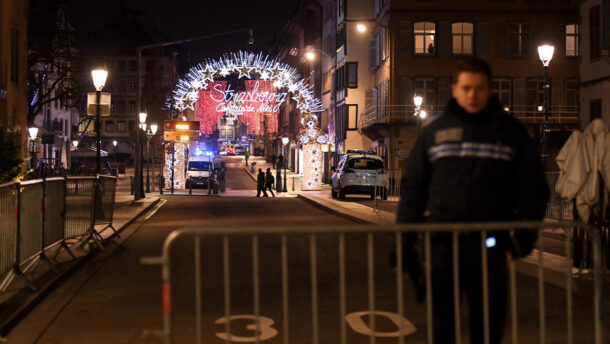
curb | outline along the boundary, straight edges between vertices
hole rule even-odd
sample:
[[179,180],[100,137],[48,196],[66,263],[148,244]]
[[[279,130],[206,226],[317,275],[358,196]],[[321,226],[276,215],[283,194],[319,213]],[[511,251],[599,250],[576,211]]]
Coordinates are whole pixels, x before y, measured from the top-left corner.
[[329,213],[355,222],[361,224],[374,224],[373,222],[367,221],[354,216],[339,211],[329,207],[321,204],[311,199],[301,195],[302,194],[297,194],[297,198],[305,201],[316,207]]
[[[86,255],[76,261],[64,271],[63,271],[48,283],[42,286],[36,294],[27,299],[25,303],[18,308],[0,324],[0,339],[5,336],[43,300],[50,293],[57,288],[57,286],[71,275],[77,270],[97,252],[97,249],[89,252]],[[150,204],[119,228],[116,230],[119,234],[150,210],[161,200],[158,198]],[[107,238],[114,238],[115,234]]]

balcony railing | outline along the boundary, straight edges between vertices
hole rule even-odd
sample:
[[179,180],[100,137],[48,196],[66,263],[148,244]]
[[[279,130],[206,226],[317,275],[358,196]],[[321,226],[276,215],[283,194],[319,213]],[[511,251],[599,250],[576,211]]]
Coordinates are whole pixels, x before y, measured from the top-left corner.
[[[366,108],[360,117],[360,127],[363,128],[376,124],[393,123],[417,124],[416,110],[414,105],[383,105],[381,106],[373,106]],[[578,124],[580,120],[578,107],[574,106],[550,106],[548,119],[550,124]],[[509,113],[523,122],[528,124],[541,123],[544,118],[544,111],[536,106],[513,106],[507,109]],[[437,105],[422,106],[421,110],[426,111],[427,115],[426,120],[430,119],[443,114],[445,110],[445,106]]]

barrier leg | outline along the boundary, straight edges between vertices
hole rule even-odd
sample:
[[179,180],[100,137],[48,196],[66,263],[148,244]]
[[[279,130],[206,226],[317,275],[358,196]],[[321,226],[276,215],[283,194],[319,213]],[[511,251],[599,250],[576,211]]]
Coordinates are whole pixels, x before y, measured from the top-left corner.
[[6,277],[0,286],[0,291],[4,292],[5,291],[6,291],[12,282],[15,276],[20,277],[27,286],[33,291],[37,291],[37,289],[25,276],[18,266],[14,266],[13,268]]
[[68,253],[72,258],[72,260],[76,260],[76,258],[75,256],[65,241],[62,241],[54,253],[51,255],[52,259],[56,260],[57,255],[58,256],[62,249],[66,250]]
[[116,235],[119,239],[120,237],[120,236],[117,231],[113,226],[112,224],[108,224],[107,226],[102,229],[99,233],[101,234],[102,233],[107,229],[110,228],[114,232],[113,235]]

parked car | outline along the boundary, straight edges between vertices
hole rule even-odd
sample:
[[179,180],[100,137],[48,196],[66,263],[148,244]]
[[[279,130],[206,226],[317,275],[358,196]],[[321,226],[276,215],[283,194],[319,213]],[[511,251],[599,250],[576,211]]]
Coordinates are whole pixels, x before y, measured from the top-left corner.
[[347,194],[362,194],[369,195],[373,200],[377,194],[383,199],[387,199],[388,176],[384,171],[384,166],[383,159],[376,155],[374,151],[364,150],[348,150],[346,154],[341,158],[338,165],[333,168],[333,173],[331,177],[331,193],[332,197],[344,198]]

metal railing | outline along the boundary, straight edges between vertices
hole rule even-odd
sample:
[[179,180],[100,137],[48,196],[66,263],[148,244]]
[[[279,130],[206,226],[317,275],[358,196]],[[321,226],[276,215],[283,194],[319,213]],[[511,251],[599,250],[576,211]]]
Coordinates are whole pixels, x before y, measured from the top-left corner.
[[562,219],[571,220],[573,219],[572,212],[572,206],[570,202],[564,200],[559,193],[557,193],[555,188],[557,181],[559,177],[559,172],[547,172],[546,175],[547,181],[550,191],[550,195],[549,200],[547,204],[545,217],[553,219]]
[[[210,320],[210,314],[203,314],[202,300],[212,291],[211,280],[216,279],[224,293],[224,308],[222,298],[215,297],[214,309],[206,308],[206,312],[225,315],[214,324],[224,325],[225,331],[215,335],[228,342],[235,341],[261,342],[277,336],[280,332],[272,327],[275,321],[261,315],[260,258],[264,255],[269,263],[263,267],[279,271],[281,283],[273,282],[281,292],[265,291],[265,300],[271,301],[282,325],[281,343],[299,342],[320,343],[321,332],[331,332],[333,341],[344,344],[353,339],[356,334],[348,333],[346,323],[359,335],[365,335],[370,343],[375,343],[378,337],[395,338],[400,343],[406,342],[405,336],[417,333],[414,325],[405,318],[405,312],[420,312],[404,282],[403,269],[412,262],[403,250],[411,235],[418,235],[424,258],[421,275],[424,281],[425,307],[419,316],[427,329],[418,336],[430,344],[439,333],[455,339],[449,342],[462,343],[467,335],[462,328],[465,319],[460,310],[462,278],[472,277],[464,282],[479,286],[480,293],[469,294],[469,303],[480,303],[480,308],[471,309],[471,315],[481,319],[478,325],[482,343],[498,342],[498,325],[502,331],[505,322],[495,323],[489,317],[502,312],[496,301],[498,289],[505,288],[508,307],[509,330],[507,341],[520,344],[520,337],[541,343],[552,342],[580,343],[590,336],[596,344],[604,343],[603,276],[599,232],[583,223],[561,221],[556,224],[533,222],[417,224],[380,226],[374,225],[309,227],[217,227],[175,230],[166,238],[160,257],[141,257],[141,264],[160,264],[162,269],[162,330],[147,333],[161,336],[166,344],[179,335],[180,341],[191,340],[201,344],[204,334],[204,319]],[[517,287],[523,280],[517,281],[516,260],[507,259],[500,237],[511,242],[524,235],[539,234],[550,226],[561,226],[568,232],[577,227],[590,232],[594,253],[594,275],[592,307],[579,307],[576,314],[574,308],[570,242],[567,235],[564,242],[566,258],[565,289],[564,301],[553,300],[552,311],[547,315],[546,303],[550,303],[555,290],[546,295],[545,252],[542,241],[530,257],[538,263],[536,288],[527,288],[530,293],[537,289],[537,300],[519,300]],[[289,286],[289,277],[296,273],[289,270],[289,261],[301,270],[309,264],[310,306],[292,312],[311,314],[311,324],[300,322],[297,335],[289,325],[292,297],[298,297],[299,305],[303,308],[303,289],[295,296]],[[177,275],[171,271],[185,265],[173,262],[173,247],[178,240],[184,245],[192,244],[194,260],[188,283],[193,283],[192,289],[183,283],[174,291],[172,284],[190,273],[182,267]],[[379,275],[380,264],[375,254],[382,241],[389,241],[396,252],[396,271],[394,277]],[[232,282],[237,279],[243,283],[252,276],[252,305],[235,302],[234,296],[243,302],[243,293],[231,294]],[[366,298],[366,311],[347,314],[347,286]],[[232,333],[231,319],[247,319],[255,323],[247,326],[255,335],[245,339]],[[302,235],[309,237],[309,251],[288,249],[291,238],[302,243]],[[434,300],[439,297],[438,276],[443,276],[448,283],[440,285],[450,296],[446,305]],[[397,331],[378,328],[375,317],[387,317],[395,323]],[[435,322],[444,315],[453,315],[447,327],[435,330]],[[202,266],[203,262],[222,264],[214,269],[215,276],[203,276],[202,271],[213,271]],[[592,328],[574,327],[574,320],[593,319]],[[270,249],[259,253],[259,246],[274,242],[273,254],[278,258],[269,259]],[[348,259],[346,242],[352,244],[355,236],[358,247],[350,247],[350,253],[357,252],[357,259]],[[353,279],[353,271],[359,263],[367,276]],[[234,271],[239,259],[250,262],[252,267]],[[558,323],[557,307],[564,307],[565,323]],[[324,302],[324,311],[320,307],[320,294],[333,290]],[[175,295],[181,295],[180,305],[194,309],[176,309]],[[320,288],[318,271],[325,271],[324,286]],[[519,307],[528,308],[525,319],[519,319]],[[380,290],[395,289],[395,294],[375,294]],[[173,332],[176,321],[181,321],[180,333]],[[245,251],[248,237],[251,247],[251,258]],[[339,316],[336,322],[329,320],[329,312]],[[379,303],[395,309],[381,311]],[[253,315],[243,315],[244,309],[252,309]],[[238,247],[231,256],[230,243]],[[336,311],[330,309],[329,299],[333,300]],[[537,320],[531,319],[531,313],[538,311]],[[461,262],[477,262],[462,268]],[[178,253],[184,258],[185,251],[182,245]],[[305,325],[311,327],[311,333],[302,330]],[[446,254],[436,252],[440,244]],[[339,264],[328,269],[324,263]],[[412,278],[417,279],[413,269],[409,268]],[[539,323],[534,332],[531,321]],[[191,299],[186,293],[187,289],[194,293]],[[552,322],[553,330],[549,331],[547,324]],[[237,308],[241,315],[231,315]],[[174,318],[175,311],[180,313],[179,319]],[[363,321],[363,316],[368,316],[368,324]],[[203,253],[210,256],[202,261]],[[208,283],[204,291],[202,281]]]
[[[383,123],[402,122],[416,125],[418,117],[414,115],[417,111],[415,105],[375,105],[366,108],[360,119],[360,127],[366,127],[374,124]],[[549,109],[549,123],[559,123],[576,124],[580,122],[578,107],[574,106],[551,106]],[[536,106],[510,106],[507,112],[517,118],[524,122],[542,122],[545,113]],[[444,113],[446,105],[424,105],[419,109],[427,112],[427,119],[420,119],[424,121],[435,117]]]
[[[116,182],[114,177],[99,176],[99,179],[94,177],[81,177],[53,178],[27,181],[19,183],[9,183],[0,185],[0,277],[4,276],[0,285],[0,291],[5,292],[17,276],[30,288],[36,290],[35,284],[25,275],[34,270],[40,261],[46,262],[51,270],[57,273],[55,259],[62,249],[66,250],[72,259],[76,258],[65,241],[77,238],[81,247],[92,239],[103,250],[101,232],[96,232],[94,219],[95,199],[99,197],[105,215],[102,222],[111,226]],[[47,255],[47,250],[56,247],[54,254]]]

